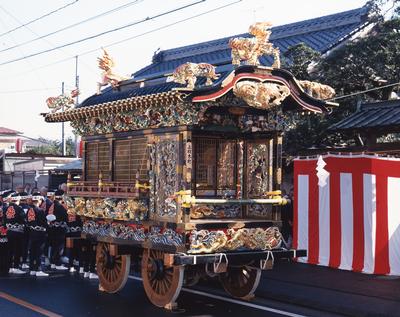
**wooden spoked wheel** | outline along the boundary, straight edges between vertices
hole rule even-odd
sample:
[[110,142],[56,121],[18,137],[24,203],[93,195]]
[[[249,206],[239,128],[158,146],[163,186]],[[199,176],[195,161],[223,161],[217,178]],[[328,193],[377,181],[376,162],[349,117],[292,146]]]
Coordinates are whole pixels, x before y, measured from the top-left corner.
[[97,273],[98,273],[100,285],[101,289],[108,293],[115,293],[122,289],[125,285],[127,281],[130,269],[130,255],[120,255],[114,256],[110,255],[110,247],[108,243],[99,243],[97,246],[96,255]]
[[145,249],[143,253],[141,269],[143,284],[146,294],[150,301],[150,302],[159,307],[167,307],[165,308],[173,307],[182,287],[184,274],[184,268],[181,266],[174,266],[168,267],[164,265],[164,254],[162,251]]
[[227,293],[233,297],[244,299],[250,299],[253,295],[259,284],[261,275],[261,269],[256,268],[247,266],[240,267],[228,267],[227,272],[220,274],[220,281],[223,287]]

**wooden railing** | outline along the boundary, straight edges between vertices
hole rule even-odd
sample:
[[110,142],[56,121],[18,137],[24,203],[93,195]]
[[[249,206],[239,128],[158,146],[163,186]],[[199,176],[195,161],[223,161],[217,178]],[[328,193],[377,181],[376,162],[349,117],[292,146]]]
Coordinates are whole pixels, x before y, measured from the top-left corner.
[[136,183],[128,182],[113,182],[101,181],[97,182],[89,181],[83,181],[79,182],[68,182],[67,186],[68,186],[67,194],[71,196],[86,197],[102,197],[125,198],[139,198],[140,193],[146,192],[144,191],[147,189],[139,188]]

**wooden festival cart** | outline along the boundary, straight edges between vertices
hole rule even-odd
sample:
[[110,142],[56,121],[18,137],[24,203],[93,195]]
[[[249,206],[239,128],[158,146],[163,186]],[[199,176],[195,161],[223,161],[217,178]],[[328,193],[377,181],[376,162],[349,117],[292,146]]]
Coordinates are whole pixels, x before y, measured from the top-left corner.
[[[234,297],[246,299],[251,298],[259,283],[262,270],[271,269],[276,259],[306,256],[306,250],[286,249],[279,231],[280,222],[280,206],[286,203],[280,192],[282,176],[281,162],[282,140],[287,111],[325,112],[333,103],[322,101],[330,87],[314,83],[297,81],[290,73],[282,69],[249,65],[216,74],[213,65],[185,63],[173,73],[138,81],[133,79],[123,80],[109,73],[106,77],[111,86],[85,100],[73,109],[45,114],[46,122],[70,121],[76,132],[83,136],[83,179],[77,182],[69,180],[66,201],[70,212],[75,212],[84,218],[83,238],[97,242],[97,269],[101,290],[111,293],[119,291],[126,283],[132,262],[140,262],[144,289],[150,301],[156,306],[173,308],[183,285],[193,285],[204,275],[218,277],[226,292]],[[105,55],[101,62],[110,57]]]

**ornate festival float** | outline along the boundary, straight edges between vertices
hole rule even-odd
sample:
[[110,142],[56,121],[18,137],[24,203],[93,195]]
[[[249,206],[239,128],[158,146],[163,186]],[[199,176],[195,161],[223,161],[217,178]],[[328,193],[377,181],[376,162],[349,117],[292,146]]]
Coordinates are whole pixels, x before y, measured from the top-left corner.
[[[185,62],[173,72],[144,80],[127,79],[114,73],[112,58],[105,52],[98,64],[103,71],[101,86],[108,86],[72,109],[44,114],[46,122],[70,121],[76,132],[82,136],[84,158],[83,181],[68,181],[68,195],[65,199],[69,209],[84,218],[83,238],[97,243],[97,268],[101,290],[111,293],[119,291],[126,283],[132,261],[141,261],[141,272],[145,291],[152,304],[172,309],[183,285],[193,285],[203,276],[217,277],[230,296],[245,299],[251,298],[259,283],[262,270],[271,269],[275,259],[306,256],[306,250],[285,249],[280,232],[280,206],[287,203],[280,190],[282,176],[281,161],[282,139],[286,113],[292,111],[326,112],[334,104],[323,100],[332,97],[334,92],[329,86],[297,80],[288,72],[280,68],[279,51],[269,42],[270,24],[256,23],[250,27],[251,38],[234,38],[229,43],[233,61],[230,70],[218,73],[211,64]],[[273,67],[260,67],[258,58],[265,54],[272,55],[274,59]]]

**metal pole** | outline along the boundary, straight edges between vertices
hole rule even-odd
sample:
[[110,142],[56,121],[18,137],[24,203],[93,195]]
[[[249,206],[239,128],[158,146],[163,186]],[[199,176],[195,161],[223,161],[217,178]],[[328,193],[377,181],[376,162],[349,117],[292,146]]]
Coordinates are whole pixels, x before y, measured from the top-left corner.
[[[75,85],[79,92],[79,84],[78,67],[78,54],[75,58]],[[74,135],[75,149],[75,157],[79,157],[78,139],[78,135],[76,134]],[[77,95],[76,98],[75,106],[77,106],[79,103],[79,95]]]
[[241,204],[239,205],[246,204],[283,204],[287,201],[283,198],[271,198],[249,199],[226,199],[198,198],[194,198],[194,196],[191,200],[192,203],[197,204]]
[[[65,156],[66,155],[66,151],[65,136],[65,129],[64,122],[62,122],[62,156]],[[64,95],[64,82],[62,82],[62,95]],[[64,112],[64,106],[62,106],[62,112]]]

